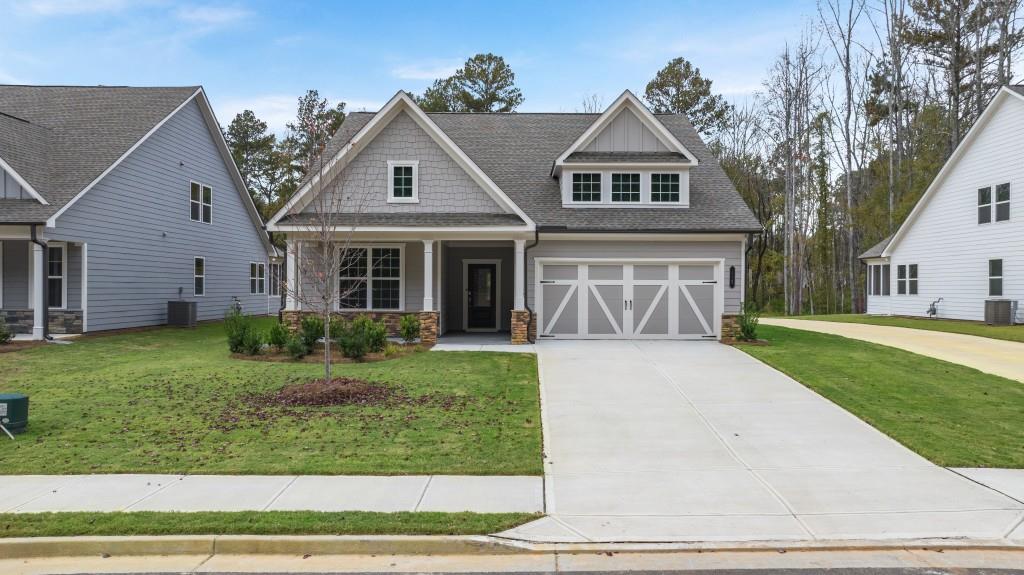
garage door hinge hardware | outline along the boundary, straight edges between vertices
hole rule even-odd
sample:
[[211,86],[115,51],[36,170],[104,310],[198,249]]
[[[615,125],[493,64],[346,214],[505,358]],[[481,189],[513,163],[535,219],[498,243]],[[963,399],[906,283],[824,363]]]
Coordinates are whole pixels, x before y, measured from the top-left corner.
[[702,281],[703,284],[717,284],[717,280],[712,280],[710,281]]

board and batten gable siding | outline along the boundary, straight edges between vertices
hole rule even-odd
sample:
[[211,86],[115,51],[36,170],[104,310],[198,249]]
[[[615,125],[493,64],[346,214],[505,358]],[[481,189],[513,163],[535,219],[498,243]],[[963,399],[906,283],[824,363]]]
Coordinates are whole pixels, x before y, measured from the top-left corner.
[[599,133],[595,139],[582,150],[586,152],[665,152],[669,150],[641,120],[630,110],[626,108],[621,112]]
[[[335,193],[339,186],[345,195],[343,200],[329,199],[322,201],[314,199],[302,210],[308,214],[325,208],[335,211],[364,213],[504,213],[503,209],[403,110],[344,168],[337,180],[340,184],[325,185],[325,193]],[[389,162],[418,161],[418,203],[388,203]]]
[[[55,229],[46,231],[49,239],[87,243],[88,295],[88,331],[165,324],[167,301],[179,298],[198,302],[197,313],[200,320],[220,319],[236,295],[247,313],[266,313],[277,309],[268,296],[252,296],[249,292],[249,262],[269,263],[266,249],[221,156],[196,102],[191,102],[177,112],[128,157],[57,219]],[[212,224],[189,221],[190,180],[213,186]],[[193,297],[193,257],[206,257],[206,296]]]
[[[934,194],[890,253],[891,281],[890,310],[895,315],[925,316],[930,303],[941,297],[943,301],[938,306],[938,317],[968,320],[984,320],[984,302],[988,297],[988,263],[990,259],[1003,259],[1003,298],[1024,301],[1024,100],[1011,96],[1002,99],[998,107],[939,185]],[[1010,220],[981,224],[977,224],[977,196],[979,188],[991,186],[995,198],[995,185],[1010,183]],[[896,282],[898,265],[918,264],[919,284],[918,295],[897,295]],[[1024,321],[1024,310],[1018,309],[1017,321]]]
[[14,178],[14,177],[5,170],[0,167],[0,200],[5,199],[21,200],[34,199]]
[[[739,241],[682,241],[594,240],[590,241],[542,239],[537,245],[529,250],[526,269],[527,279],[527,305],[536,312],[535,301],[536,280],[535,275],[536,258],[577,258],[581,259],[598,258],[629,260],[649,258],[691,258],[724,259],[724,314],[737,314],[740,310],[744,274],[743,263],[743,243]],[[736,267],[736,287],[730,288],[728,282],[730,265]]]

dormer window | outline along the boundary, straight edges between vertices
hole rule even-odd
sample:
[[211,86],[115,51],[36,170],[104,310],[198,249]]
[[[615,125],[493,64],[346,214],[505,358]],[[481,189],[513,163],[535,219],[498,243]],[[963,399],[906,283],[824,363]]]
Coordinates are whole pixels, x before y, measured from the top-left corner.
[[418,161],[388,161],[388,195],[387,202],[392,203],[418,203]]
[[601,202],[601,173],[572,173],[572,201],[584,203],[589,202]]
[[640,203],[641,198],[640,181],[640,173],[611,173],[611,180],[612,184],[611,199],[612,202]]
[[651,203],[680,203],[680,179],[678,173],[669,173],[667,174],[651,173]]

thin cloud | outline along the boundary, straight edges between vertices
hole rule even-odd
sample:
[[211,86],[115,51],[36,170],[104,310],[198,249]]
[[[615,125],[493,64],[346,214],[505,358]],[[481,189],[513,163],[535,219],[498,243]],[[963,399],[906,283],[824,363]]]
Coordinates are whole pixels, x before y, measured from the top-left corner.
[[450,76],[454,74],[461,66],[464,60],[458,59],[442,61],[434,61],[423,63],[409,64],[397,67],[391,70],[391,75],[396,78],[406,80],[425,80],[429,81]]
[[189,6],[180,8],[174,13],[178,19],[188,23],[210,26],[223,26],[243,20],[251,16],[252,12],[236,6]]
[[0,69],[0,84],[28,84],[28,82],[15,75],[9,73],[2,69]]
[[119,12],[132,7],[133,3],[126,0],[24,0],[15,3],[15,9],[20,12],[41,16],[63,16],[99,13]]
[[[268,129],[275,134],[282,135],[287,131],[286,124],[295,121],[300,94],[291,95],[279,94],[268,94],[249,98],[241,98],[225,100],[217,106],[217,117],[225,126],[232,121],[237,114],[245,110],[252,110],[257,117],[268,124]],[[352,100],[346,102],[346,111],[376,111],[384,104],[374,100]],[[334,107],[340,100],[328,97],[329,104]]]

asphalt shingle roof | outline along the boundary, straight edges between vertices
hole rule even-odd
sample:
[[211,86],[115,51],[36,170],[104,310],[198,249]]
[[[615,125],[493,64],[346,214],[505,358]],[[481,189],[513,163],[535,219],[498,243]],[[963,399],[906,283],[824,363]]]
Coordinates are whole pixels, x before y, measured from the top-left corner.
[[[599,114],[559,113],[508,113],[496,114],[441,113],[428,115],[540,228],[549,231],[712,232],[758,232],[761,226],[687,119],[681,115],[669,114],[655,116],[698,159],[699,165],[690,169],[690,206],[682,209],[650,208],[563,208],[558,181],[550,175],[554,161],[598,118]],[[358,112],[349,115],[325,149],[326,157],[332,157],[373,117],[374,113]]]
[[885,249],[891,241],[893,236],[890,235],[873,246],[858,256],[860,259],[864,259],[880,257]]
[[198,90],[198,86],[145,88],[130,87],[26,86],[0,85],[0,156],[39,193],[46,199],[49,205],[23,200],[0,200],[0,222],[42,222],[62,207],[128,150],[158,123]]
[[688,162],[689,160],[686,156],[680,153],[672,152],[574,152],[565,159],[566,163],[582,162],[636,162],[640,163],[651,162]]
[[[328,222],[333,225],[352,226],[399,226],[406,227],[429,226],[504,226],[525,225],[524,221],[516,214],[468,213],[378,213],[364,212],[362,213],[342,213],[330,215]],[[321,220],[319,215],[314,213],[299,213],[286,216],[279,221],[283,224],[316,226]]]

